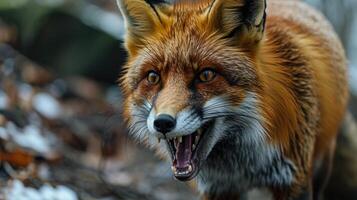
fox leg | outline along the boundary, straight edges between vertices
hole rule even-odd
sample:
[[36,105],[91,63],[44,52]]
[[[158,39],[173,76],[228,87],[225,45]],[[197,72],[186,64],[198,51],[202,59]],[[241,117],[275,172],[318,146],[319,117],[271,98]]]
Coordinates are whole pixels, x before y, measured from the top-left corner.
[[307,168],[300,167],[302,168],[298,168],[295,174],[294,182],[290,185],[288,185],[280,187],[272,187],[270,188],[274,198],[272,199],[277,200],[313,200],[313,179],[311,174],[311,170],[306,170],[312,168],[304,166]]
[[241,200],[240,195],[236,193],[225,193],[221,194],[204,194],[203,198],[201,199],[204,200]]
[[274,200],[312,200],[313,198],[313,194],[312,187],[310,186],[305,187],[297,186],[293,186],[289,188],[281,188],[277,189],[277,188],[272,189]]
[[324,156],[322,159],[322,163],[320,164],[319,169],[317,169],[314,175],[313,182],[313,199],[316,200],[321,200],[323,197],[323,193],[326,187],[331,174],[335,149],[335,142],[333,142],[330,146],[329,150],[328,151]]

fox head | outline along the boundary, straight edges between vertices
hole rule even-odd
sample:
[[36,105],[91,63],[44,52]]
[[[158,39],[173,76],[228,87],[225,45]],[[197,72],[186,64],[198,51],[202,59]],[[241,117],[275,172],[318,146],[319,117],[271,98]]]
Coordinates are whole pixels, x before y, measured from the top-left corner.
[[145,143],[172,159],[172,169],[176,178],[180,180],[190,180],[197,174],[201,166],[221,140],[229,139],[232,135],[239,134],[241,129],[255,127],[258,132],[264,129],[260,123],[257,104],[260,87],[260,77],[257,66],[256,52],[263,37],[265,20],[265,0],[248,0],[178,1],[172,4],[161,3],[154,5],[144,0],[118,0],[118,5],[125,20],[126,30],[125,44],[129,56],[120,81],[125,98],[124,107],[124,114],[131,134],[141,142]]

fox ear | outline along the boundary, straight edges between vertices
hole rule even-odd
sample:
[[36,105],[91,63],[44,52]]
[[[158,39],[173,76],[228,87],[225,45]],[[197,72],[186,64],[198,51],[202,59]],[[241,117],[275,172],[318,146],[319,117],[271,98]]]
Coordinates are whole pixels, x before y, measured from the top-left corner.
[[210,26],[224,34],[226,38],[230,38],[234,39],[234,41],[238,40],[240,44],[255,44],[259,42],[262,38],[264,32],[266,15],[266,0],[214,0],[210,7],[206,11]]
[[148,3],[144,0],[117,0],[117,3],[125,22],[126,30],[126,34],[125,39],[126,47],[130,54],[134,53],[144,42],[144,38],[152,34],[155,29],[160,25],[161,21],[159,12],[156,9],[154,5]]

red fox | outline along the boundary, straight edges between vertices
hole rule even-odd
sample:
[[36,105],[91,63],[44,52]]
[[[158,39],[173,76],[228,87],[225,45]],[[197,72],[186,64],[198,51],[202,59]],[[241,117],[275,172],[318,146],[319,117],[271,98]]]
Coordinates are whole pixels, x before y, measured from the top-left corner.
[[191,1],[177,0],[171,3],[160,3],[154,4],[144,0],[117,0],[126,25],[125,46],[128,52],[128,59],[120,80],[124,95],[124,115],[131,134],[138,140],[157,150],[162,156],[172,161],[172,170],[175,178],[182,181],[197,180],[197,186],[205,199],[216,200],[243,199],[249,190],[257,188],[268,190],[276,200],[287,200],[319,199],[329,177],[338,129],[345,114],[349,91],[348,86],[346,60],[343,48],[332,27],[321,14],[300,1],[276,0],[202,0]]

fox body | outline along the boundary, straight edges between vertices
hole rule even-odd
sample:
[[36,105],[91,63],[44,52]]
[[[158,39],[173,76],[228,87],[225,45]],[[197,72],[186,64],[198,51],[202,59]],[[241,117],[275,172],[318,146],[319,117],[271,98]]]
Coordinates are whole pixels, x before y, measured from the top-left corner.
[[197,178],[198,188],[206,199],[243,199],[247,191],[254,188],[267,188],[275,199],[318,199],[327,181],[335,146],[336,135],[345,112],[348,96],[345,55],[339,40],[330,25],[321,14],[300,1],[252,0],[177,1],[170,4],[164,3],[152,4],[143,0],[118,0],[118,4],[125,20],[127,31],[125,43],[129,56],[120,81],[125,96],[124,113],[131,134],[140,141],[157,150],[160,155],[172,161],[172,168],[175,178],[185,181]]

